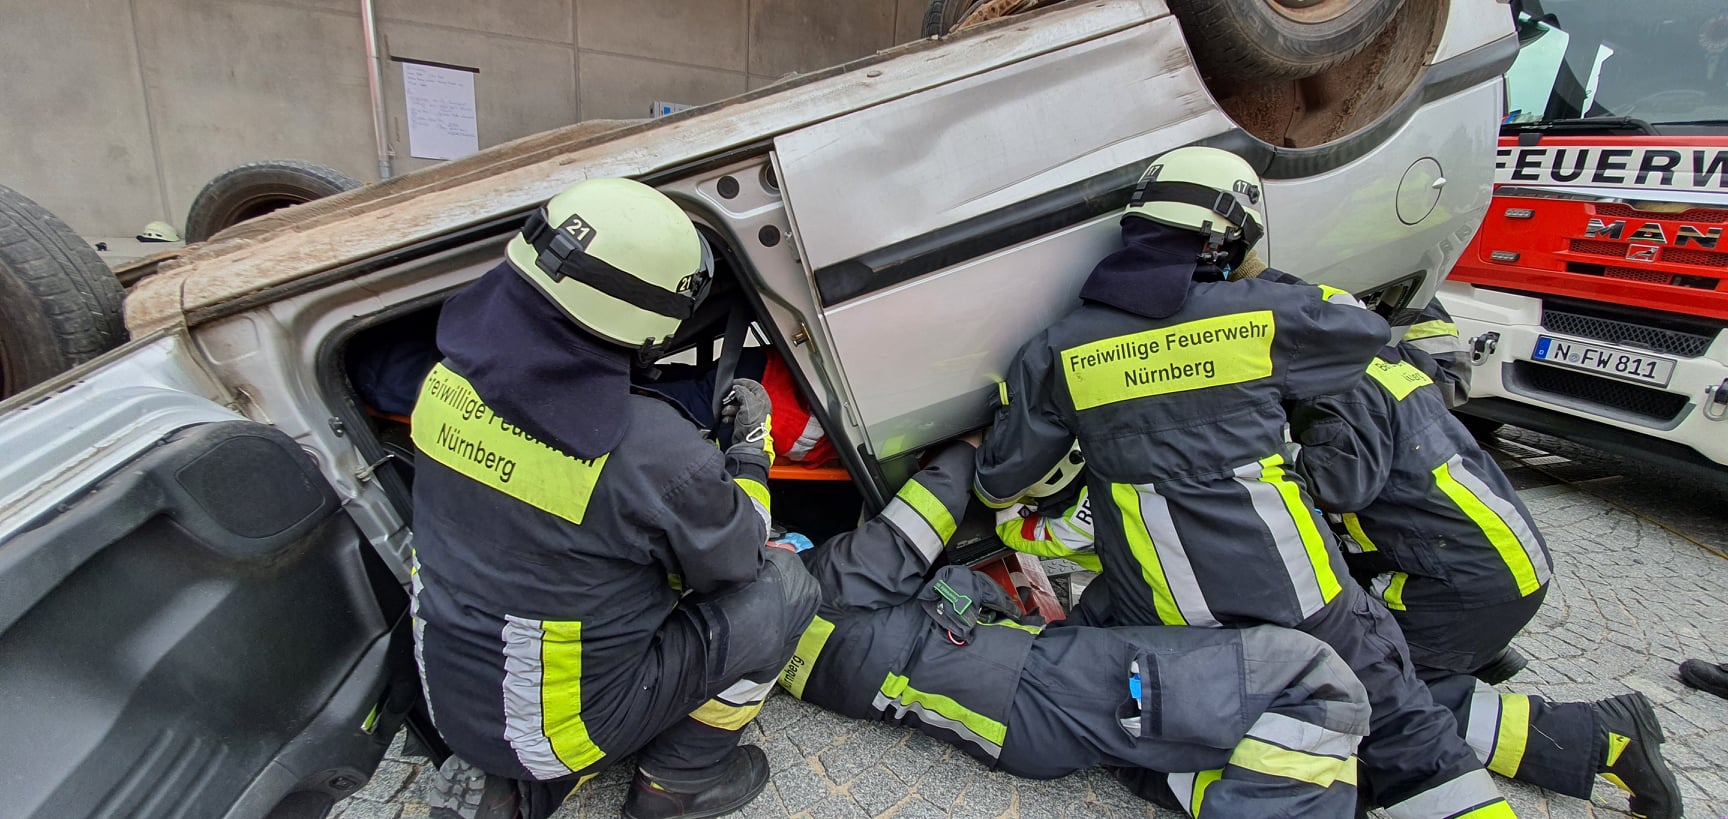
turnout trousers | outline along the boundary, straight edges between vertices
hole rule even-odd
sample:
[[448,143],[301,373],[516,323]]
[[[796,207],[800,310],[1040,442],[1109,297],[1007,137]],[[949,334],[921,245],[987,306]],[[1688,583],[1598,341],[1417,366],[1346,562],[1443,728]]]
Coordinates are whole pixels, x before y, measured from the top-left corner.
[[[1097,765],[1110,766],[1138,794],[1198,817],[1290,816],[1352,817],[1357,801],[1357,743],[1368,727],[1368,704],[1361,686],[1338,656],[1319,641],[1282,628],[1256,627],[1234,630],[1153,627],[1077,628],[1048,628],[1033,644],[1009,709],[1006,737],[996,766],[1013,775],[1046,778]],[[1127,678],[1130,663],[1138,665],[1143,693],[1139,701],[1130,696]]]
[[1389,612],[1354,583],[1345,583],[1330,603],[1296,627],[1330,645],[1351,668],[1368,692],[1372,713],[1370,733],[1359,748],[1365,774],[1364,791],[1371,802],[1384,805],[1392,819],[1415,819],[1419,817],[1509,817],[1513,815],[1470,747],[1458,741],[1460,732],[1452,713],[1441,707],[1416,675],[1399,628]]
[[572,791],[620,758],[634,752],[638,766],[654,774],[697,772],[716,766],[737,744],[740,731],[756,717],[820,601],[815,583],[790,552],[771,550],[755,582],[714,594],[688,596],[647,647],[644,668],[637,684],[662,690],[642,712],[611,717],[616,724],[634,727],[642,743],[633,749],[618,749],[589,768],[557,780],[517,780],[520,819],[544,819],[556,811]]
[[1555,703],[1538,696],[1501,692],[1469,675],[1501,653],[1541,607],[1547,586],[1535,593],[1511,602],[1463,611],[1410,610],[1394,613],[1405,631],[1416,673],[1427,684],[1437,704],[1453,712],[1462,735],[1485,767],[1498,774],[1576,798],[1589,799],[1599,765],[1606,755],[1605,734],[1588,702]]

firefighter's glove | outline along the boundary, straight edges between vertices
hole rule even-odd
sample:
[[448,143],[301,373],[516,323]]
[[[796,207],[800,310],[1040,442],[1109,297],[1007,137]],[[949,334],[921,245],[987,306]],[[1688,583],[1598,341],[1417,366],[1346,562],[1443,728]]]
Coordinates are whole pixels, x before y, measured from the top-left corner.
[[771,451],[770,431],[771,415],[771,401],[764,387],[758,382],[748,379],[734,379],[720,409],[721,422],[732,425],[732,440],[735,445],[746,443],[756,444]]

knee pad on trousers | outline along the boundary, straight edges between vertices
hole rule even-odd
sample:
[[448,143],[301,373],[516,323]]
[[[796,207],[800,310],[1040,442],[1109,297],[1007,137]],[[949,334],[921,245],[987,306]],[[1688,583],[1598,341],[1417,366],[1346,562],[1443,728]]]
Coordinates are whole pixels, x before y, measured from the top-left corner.
[[709,682],[728,683],[752,674],[776,676],[789,658],[800,636],[812,621],[820,602],[820,589],[795,554],[779,549],[767,549],[765,563],[755,580],[697,603],[693,608],[706,628]]

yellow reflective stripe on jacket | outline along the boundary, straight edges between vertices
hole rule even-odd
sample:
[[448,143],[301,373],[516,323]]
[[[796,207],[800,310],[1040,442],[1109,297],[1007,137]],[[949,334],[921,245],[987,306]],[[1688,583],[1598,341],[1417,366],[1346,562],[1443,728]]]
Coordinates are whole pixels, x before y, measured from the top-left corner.
[[1337,781],[1353,786],[1357,784],[1357,759],[1353,756],[1343,759],[1288,749],[1250,737],[1245,737],[1238,743],[1229,760],[1230,765],[1268,775],[1306,782],[1327,789]]
[[[1040,557],[1069,560],[1091,571],[1102,572],[1101,560],[1094,552],[1075,550],[1053,534],[1049,522],[1040,515],[1030,518],[1016,518],[1004,522],[994,527],[998,538],[1011,550]],[[1034,526],[1042,537],[1031,538],[1025,537],[1024,530],[1027,525]]]
[[998,397],[1001,406],[1006,407],[1010,405],[1010,394],[1008,384],[1004,381],[997,381]]
[[[882,696],[896,701],[901,705],[925,713],[933,713],[962,726],[969,732],[995,746],[998,752],[1005,738],[1006,728],[1004,724],[969,709],[950,698],[942,695],[920,691],[910,686],[908,678],[891,672],[885,679],[880,690]],[[951,725],[945,725],[950,731],[955,728]]]
[[1541,587],[1536,568],[1522,543],[1505,520],[1452,475],[1449,461],[1433,469],[1438,488],[1469,518],[1482,530],[1510,570],[1522,595],[1527,597]]
[[907,480],[895,496],[904,501],[927,522],[944,544],[948,542],[956,530],[956,524],[948,508],[925,487],[916,480]]
[[1128,484],[1111,484],[1112,498],[1121,513],[1125,535],[1131,552],[1141,567],[1143,577],[1152,592],[1154,607],[1162,623],[1166,625],[1190,625],[1177,606],[1173,596],[1160,559],[1145,522],[1140,505],[1140,496],[1135,486]]
[[1453,322],[1436,319],[1418,323],[1412,326],[1404,336],[1404,340],[1409,341],[1441,336],[1458,336],[1458,331],[1456,326]]
[[427,376],[412,414],[411,438],[420,451],[449,469],[526,504],[580,525],[608,456],[590,460],[577,459],[535,439],[520,428],[497,416],[478,396],[468,381],[439,363]]
[[1375,545],[1362,528],[1359,517],[1356,513],[1343,513],[1342,518],[1348,532],[1364,552],[1376,552],[1380,549]]
[[606,754],[592,742],[582,716],[582,624],[578,621],[542,621],[506,616],[502,633],[505,674],[502,687],[505,724],[504,737],[526,769],[538,779],[552,779],[575,773],[600,760]]
[[771,496],[767,487],[754,479],[742,477],[738,477],[733,480],[739,488],[764,510],[771,510]]
[[1270,353],[1275,331],[1274,313],[1266,309],[1209,318],[1122,336],[1109,338],[1061,351],[1061,363],[1074,409],[1083,410],[1131,399],[1241,383],[1268,377],[1274,372]]
[[1329,603],[1342,590],[1333,570],[1326,542],[1320,533],[1308,504],[1304,502],[1300,489],[1292,482],[1285,478],[1282,455],[1276,453],[1258,462],[1262,468],[1260,480],[1276,488],[1298,530],[1309,561],[1312,566],[1324,602]]
[[1370,363],[1366,373],[1394,396],[1395,400],[1403,400],[1416,389],[1433,383],[1430,377],[1414,366],[1406,362],[1392,363],[1375,357]]
[[801,636],[792,657],[781,673],[780,683],[793,697],[801,698],[814,666],[834,629],[833,623],[817,615]]

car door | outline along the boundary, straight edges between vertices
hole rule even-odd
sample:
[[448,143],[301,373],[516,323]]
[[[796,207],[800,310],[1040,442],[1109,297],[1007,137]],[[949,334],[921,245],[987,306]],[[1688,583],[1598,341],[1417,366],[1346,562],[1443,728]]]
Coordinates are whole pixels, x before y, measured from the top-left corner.
[[[1125,5],[1092,14],[1060,18],[1063,28],[1046,31],[1075,39],[1034,56],[779,136],[774,141],[777,169],[800,254],[818,298],[820,328],[837,356],[853,413],[875,458],[885,461],[984,423],[987,404],[1017,347],[1070,308],[1091,265],[1119,244],[1118,215],[1149,158],[1172,148],[1217,137],[1235,127],[1213,102],[1192,62],[1175,17]],[[974,48],[1001,48],[1055,25],[1048,20],[978,41]]]
[[205,373],[184,335],[159,333],[0,405],[0,712],[0,812],[9,817],[174,816],[194,817],[317,816],[364,784],[404,716],[418,701],[405,592],[356,527],[306,451],[282,433],[234,412],[233,397]]

